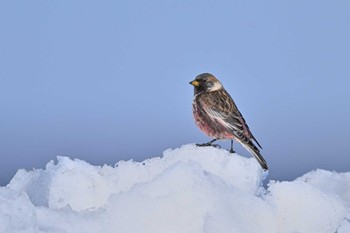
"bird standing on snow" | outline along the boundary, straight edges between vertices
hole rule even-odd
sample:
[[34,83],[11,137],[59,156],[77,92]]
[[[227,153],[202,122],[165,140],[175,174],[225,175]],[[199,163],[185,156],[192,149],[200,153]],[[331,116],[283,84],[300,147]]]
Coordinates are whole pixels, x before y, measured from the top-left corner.
[[213,138],[210,142],[196,145],[198,146],[219,146],[211,143],[221,139],[231,139],[231,146],[230,153],[234,153],[233,146],[233,140],[236,140],[252,154],[253,154],[260,164],[263,169],[267,170],[268,167],[266,162],[260,153],[259,149],[254,145],[253,140],[261,148],[262,148],[251,132],[245,120],[229,94],[218,80],[212,75],[212,74],[204,73],[197,76],[190,84],[194,86],[193,114],[196,125],[207,135]]

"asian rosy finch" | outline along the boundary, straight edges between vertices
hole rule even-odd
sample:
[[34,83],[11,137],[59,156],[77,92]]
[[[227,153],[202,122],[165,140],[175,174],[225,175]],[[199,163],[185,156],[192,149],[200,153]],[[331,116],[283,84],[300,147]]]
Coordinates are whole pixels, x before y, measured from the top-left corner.
[[[263,169],[267,170],[268,167],[257,146],[261,147],[260,145],[251,132],[246,122],[230,95],[224,88],[220,81],[211,74],[207,73],[204,73],[197,76],[190,84],[194,86],[193,114],[196,125],[208,136],[214,138],[210,142],[196,145],[198,146],[216,146],[211,143],[221,139],[227,139],[231,140],[231,147],[230,152],[234,154],[233,147],[233,140],[237,141],[253,155],[254,155],[257,160]],[[258,145],[256,146],[253,142],[254,142]]]

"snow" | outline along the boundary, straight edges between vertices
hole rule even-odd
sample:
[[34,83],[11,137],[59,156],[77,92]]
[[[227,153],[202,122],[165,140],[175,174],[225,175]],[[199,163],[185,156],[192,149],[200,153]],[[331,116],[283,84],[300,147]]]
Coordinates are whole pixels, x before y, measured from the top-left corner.
[[198,148],[194,145],[185,145],[180,148],[172,150],[166,150],[162,156],[140,162],[128,161],[120,161],[114,166],[93,166],[83,161],[66,157],[58,157],[56,163],[50,160],[45,169],[36,169],[31,171],[19,170],[7,187],[0,187],[0,233],[35,232],[66,233],[113,233],[180,233],[290,233],[350,233],[350,173],[339,173],[322,170],[312,171],[293,181],[270,181],[266,189],[262,184],[268,173],[262,170],[254,158],[247,158],[237,155],[231,155],[225,150],[209,147]]

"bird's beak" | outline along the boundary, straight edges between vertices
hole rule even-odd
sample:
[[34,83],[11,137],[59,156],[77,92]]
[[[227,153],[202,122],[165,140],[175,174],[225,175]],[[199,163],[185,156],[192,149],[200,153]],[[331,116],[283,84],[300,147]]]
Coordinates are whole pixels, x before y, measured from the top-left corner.
[[196,87],[199,86],[200,83],[198,81],[194,80],[189,83],[190,84]]

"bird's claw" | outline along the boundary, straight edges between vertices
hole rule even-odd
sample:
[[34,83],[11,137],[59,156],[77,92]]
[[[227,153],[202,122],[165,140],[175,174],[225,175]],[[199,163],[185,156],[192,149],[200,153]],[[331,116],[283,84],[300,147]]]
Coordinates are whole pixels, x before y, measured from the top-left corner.
[[199,147],[210,146],[210,144],[208,143],[201,143],[203,144],[196,143],[196,146]]
[[218,144],[213,144],[209,145],[212,146],[216,148],[220,148],[222,147]]
[[231,148],[229,151],[229,153],[235,153],[235,151]]

